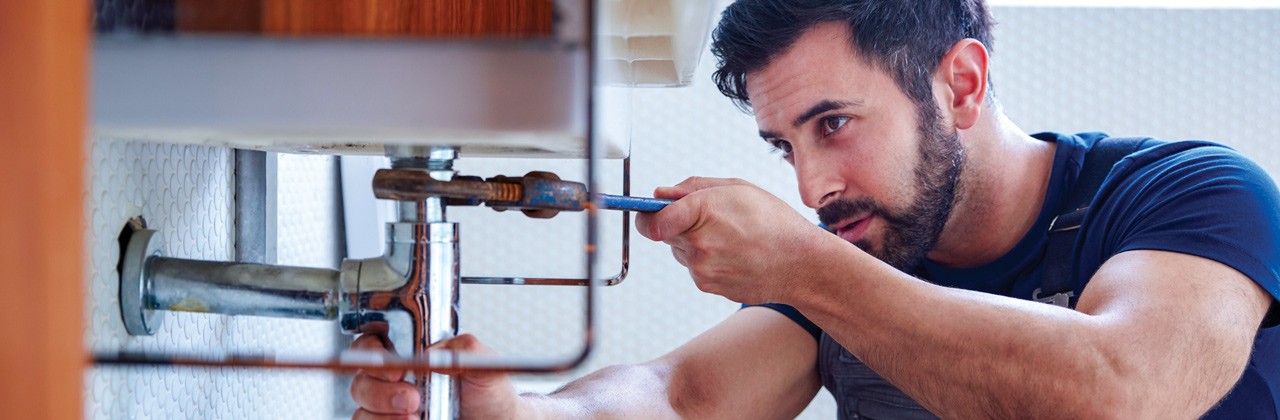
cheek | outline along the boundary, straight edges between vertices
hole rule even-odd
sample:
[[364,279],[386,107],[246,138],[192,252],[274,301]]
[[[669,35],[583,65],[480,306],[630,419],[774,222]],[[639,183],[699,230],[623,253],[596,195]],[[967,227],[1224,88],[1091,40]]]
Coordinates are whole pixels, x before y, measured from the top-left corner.
[[848,142],[848,146],[836,152],[845,157],[841,165],[841,176],[858,190],[889,210],[900,210],[901,206],[915,190],[914,181],[917,155],[911,148],[902,146],[903,141],[886,139],[882,141],[858,141]]

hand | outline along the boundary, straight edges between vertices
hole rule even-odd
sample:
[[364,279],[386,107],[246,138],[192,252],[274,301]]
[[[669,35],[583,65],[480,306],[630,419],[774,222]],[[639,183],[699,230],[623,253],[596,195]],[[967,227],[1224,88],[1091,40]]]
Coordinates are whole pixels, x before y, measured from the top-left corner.
[[[422,408],[418,389],[414,385],[404,381],[405,371],[361,371],[356,375],[350,390],[353,400],[362,407],[354,414],[353,419],[417,419]],[[459,397],[460,401],[459,414],[460,418],[506,419],[515,418],[528,418],[529,406],[517,395],[508,375],[496,373],[471,373],[459,375]],[[489,349],[484,346],[472,335],[465,334],[438,343],[431,348],[448,349],[464,352],[489,353]],[[352,349],[371,351],[387,351],[382,338],[374,334],[364,334],[352,343]]]
[[689,269],[691,276],[700,290],[722,296],[741,303],[786,303],[786,294],[798,279],[804,279],[803,269],[819,263],[809,251],[827,235],[822,229],[805,219],[784,202],[760,188],[741,180],[692,177],[675,186],[655,190],[655,197],[678,200],[656,213],[639,213],[636,218],[637,230],[647,238],[669,244],[676,260]]

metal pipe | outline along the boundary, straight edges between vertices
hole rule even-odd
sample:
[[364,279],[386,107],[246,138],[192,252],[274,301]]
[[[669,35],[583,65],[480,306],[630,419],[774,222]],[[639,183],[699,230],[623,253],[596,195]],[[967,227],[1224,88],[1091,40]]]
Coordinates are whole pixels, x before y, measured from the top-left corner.
[[[428,233],[427,257],[428,261],[426,284],[427,315],[419,326],[425,334],[415,342],[415,355],[425,355],[432,344],[455,336],[458,329],[459,286],[460,282],[458,228],[457,223],[431,223]],[[428,401],[425,419],[456,419],[458,398],[458,385],[456,377],[437,373],[428,373],[424,384],[420,384]]]
[[[457,381],[441,374],[422,374],[421,369],[450,373],[475,372],[562,372],[580,365],[590,353],[594,339],[595,292],[599,282],[575,278],[586,285],[585,327],[581,351],[561,360],[546,360],[427,349],[431,344],[456,335],[459,274],[457,224],[447,222],[444,209],[447,202],[438,198],[400,204],[401,223],[392,224],[392,243],[385,258],[344,261],[333,291],[343,330],[350,332],[375,332],[376,325],[365,329],[363,324],[380,324],[386,333],[388,316],[412,316],[412,328],[413,346],[413,354],[411,359],[346,360],[342,359],[315,360],[229,355],[219,358],[143,354],[124,352],[114,355],[98,354],[94,361],[106,364],[177,364],[197,366],[246,366],[345,369],[415,369],[426,401],[423,415],[429,418],[453,418],[457,412]],[[146,268],[148,256],[159,255],[159,241],[149,240],[155,232],[143,230],[136,234],[124,254],[121,276],[121,311],[131,335],[151,335],[158,324],[160,313],[144,309],[158,307],[149,290],[162,281]],[[456,149],[415,146],[390,146],[387,154],[393,158],[393,167],[424,167],[446,181],[454,176],[451,164],[458,154]],[[588,190],[594,190],[596,155],[592,90],[586,88],[587,140],[586,146]],[[587,274],[594,276],[596,207],[587,207]],[[588,53],[584,58],[590,85],[595,86],[594,61],[596,46],[591,36],[583,40]],[[584,2],[586,24],[595,34],[596,24],[592,2]],[[214,281],[215,289],[243,287],[244,283],[237,281]],[[609,284],[620,282],[627,272],[625,244],[623,270]],[[275,295],[296,296],[286,284],[283,292]],[[264,276],[251,282],[259,286],[272,276]],[[239,313],[235,307],[217,310],[223,313]],[[401,241],[403,232],[411,232],[409,241]],[[196,280],[182,276],[172,276],[179,281]],[[316,297],[311,290],[302,290],[305,296]],[[624,232],[628,225],[624,216]]]
[[232,315],[250,315],[325,320],[337,319],[339,298],[338,289],[340,271],[317,268],[287,267],[247,263],[202,261],[155,256],[149,259],[146,268],[151,278],[149,295],[143,298],[147,309],[193,312],[208,312]]
[[[388,237],[388,263],[395,270],[405,275],[408,280],[404,288],[398,291],[400,308],[408,312],[413,320],[413,353],[416,358],[427,355],[431,345],[456,335],[460,283],[458,225],[447,221],[445,197],[430,197],[419,201],[403,201],[399,203],[400,222],[392,225]],[[458,404],[458,382],[454,376],[418,370],[415,374],[415,383],[422,397],[424,419],[456,419]],[[393,157],[393,166],[426,168],[432,180],[450,181],[456,173],[452,169],[453,160],[457,158],[457,148],[437,147],[430,150],[425,161],[419,157]]]
[[[421,246],[425,241],[426,253],[418,261],[427,265],[418,267],[411,282],[425,285],[426,315],[417,319],[414,351],[415,355],[425,355],[432,344],[456,336],[458,329],[458,312],[460,275],[459,260],[458,224],[447,222],[444,197],[435,197],[421,202],[418,221],[426,223],[427,229],[415,229],[415,242]],[[459,384],[456,377],[439,373],[420,372],[418,384],[427,402],[423,414],[425,419],[452,419],[457,418]],[[443,181],[451,180],[456,173],[452,170],[452,165],[457,156],[457,148],[434,148],[429,155],[428,168],[433,178]]]
[[234,158],[235,230],[235,261],[253,263],[275,263],[276,254],[274,238],[276,215],[276,154],[262,151],[236,149]]

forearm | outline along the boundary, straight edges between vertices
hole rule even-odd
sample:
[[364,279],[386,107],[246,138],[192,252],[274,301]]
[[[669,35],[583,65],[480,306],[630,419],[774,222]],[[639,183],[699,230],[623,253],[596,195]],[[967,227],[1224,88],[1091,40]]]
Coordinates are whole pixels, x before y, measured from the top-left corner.
[[[1053,401],[1057,398],[1088,400],[1095,391],[1100,399],[1116,395],[1102,385],[1115,385],[1113,368],[1096,340],[1087,339],[1088,320],[1042,303],[1038,308],[1011,302],[994,302],[993,297],[958,290],[924,291],[929,285],[911,285],[903,287],[887,287],[850,300],[844,305],[832,302],[804,307],[803,312],[861,360],[931,410],[948,418],[1084,416],[1070,411],[1083,406],[1070,401]],[[855,315],[849,305],[859,305]],[[1107,405],[1104,401],[1092,400],[1093,404]]]
[[[879,263],[844,258],[810,276],[821,284],[804,290],[821,292],[795,297],[794,305],[865,363],[927,407],[947,417],[1095,417],[1100,414],[1122,415],[1121,410],[1167,410],[1183,414],[1209,408],[1218,396],[1189,401],[1178,384],[1199,381],[1211,381],[1229,386],[1235,378],[1206,377],[1231,371],[1237,377],[1245,359],[1238,360],[1238,366],[1207,370],[1199,364],[1205,349],[1193,348],[1202,343],[1159,340],[1117,324],[1115,316],[1096,316],[1039,303],[931,285]],[[1185,371],[1170,368],[1179,363]]]
[[669,376],[658,367],[647,365],[620,365],[605,368],[571,382],[560,389],[547,395],[535,394],[522,394],[521,399],[530,415],[521,417],[539,419],[644,418],[648,419],[675,418],[680,417],[670,404],[668,397]]
[[768,308],[746,308],[731,315],[725,320],[668,354],[640,365],[610,367],[586,376],[547,396],[528,395],[520,401],[539,415],[524,418],[793,418],[810,402],[820,386],[816,363],[817,343],[805,330],[783,315]]

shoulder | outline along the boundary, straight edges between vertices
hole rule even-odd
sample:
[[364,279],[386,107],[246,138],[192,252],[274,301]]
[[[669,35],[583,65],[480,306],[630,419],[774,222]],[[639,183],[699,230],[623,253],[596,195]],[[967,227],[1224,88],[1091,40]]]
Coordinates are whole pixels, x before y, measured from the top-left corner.
[[1117,169],[1126,169],[1132,171],[1152,171],[1178,169],[1180,165],[1195,164],[1239,168],[1265,175],[1265,171],[1251,160],[1228,146],[1206,141],[1196,140],[1177,141],[1173,142],[1151,139],[1146,142],[1141,149],[1134,152],[1123,159]]
[[1218,144],[1201,141],[1163,142],[1155,143],[1130,154],[1114,165],[1092,203],[1095,218],[1121,218],[1134,223],[1150,222],[1152,218],[1169,217],[1188,222],[1186,215],[1196,215],[1203,222],[1233,220],[1238,222],[1251,221],[1267,225],[1280,225],[1280,191],[1271,177],[1261,166],[1231,148]]
[[1193,200],[1197,198],[1217,198],[1239,200],[1251,197],[1265,201],[1275,201],[1279,196],[1275,183],[1263,168],[1245,156],[1226,146],[1204,141],[1163,142],[1154,140],[1147,146],[1125,157],[1112,168],[1097,198],[1123,199],[1131,204],[1138,204],[1150,200],[1161,202],[1174,199]]
[[1222,263],[1243,273],[1274,294],[1280,294],[1280,191],[1262,166],[1226,146],[1201,141],[1161,142],[1128,155],[1114,166],[1092,202],[1082,236],[1081,273],[1087,276],[1109,257],[1129,250],[1162,250],[1198,256]]

